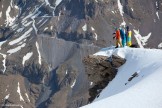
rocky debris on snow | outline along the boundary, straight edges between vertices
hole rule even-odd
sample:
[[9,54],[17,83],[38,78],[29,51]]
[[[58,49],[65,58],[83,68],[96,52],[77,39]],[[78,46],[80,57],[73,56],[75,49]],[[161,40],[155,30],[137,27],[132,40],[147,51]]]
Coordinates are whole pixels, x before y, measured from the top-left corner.
[[134,78],[139,76],[139,75],[136,71],[128,80],[128,82],[126,83],[124,84],[127,85],[128,83],[129,82],[132,81]]
[[137,77],[138,77],[138,73],[136,72],[127,80],[130,81],[134,78]]

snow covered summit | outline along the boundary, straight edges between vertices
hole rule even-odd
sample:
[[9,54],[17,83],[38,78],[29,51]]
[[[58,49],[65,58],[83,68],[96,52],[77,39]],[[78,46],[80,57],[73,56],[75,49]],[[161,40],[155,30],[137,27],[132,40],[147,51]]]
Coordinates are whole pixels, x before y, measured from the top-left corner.
[[112,48],[105,48],[103,49],[99,52],[93,55],[102,55],[107,56],[116,55],[126,59],[127,60],[125,64],[120,67],[116,76],[100,94],[100,96],[94,100],[94,102],[88,105],[81,107],[84,108],[108,108],[106,107],[113,108],[162,108],[162,84],[161,86],[162,78],[162,50],[154,49],[149,49],[133,48],[129,48],[125,47],[127,48],[120,48],[116,49]]

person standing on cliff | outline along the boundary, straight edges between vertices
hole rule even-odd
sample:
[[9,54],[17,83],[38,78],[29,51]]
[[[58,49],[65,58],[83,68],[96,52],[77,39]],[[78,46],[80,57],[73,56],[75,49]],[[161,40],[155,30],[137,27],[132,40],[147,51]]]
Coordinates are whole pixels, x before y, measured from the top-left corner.
[[131,46],[132,44],[131,40],[132,32],[129,28],[129,26],[127,26],[126,29],[126,36],[127,46]]
[[115,33],[112,34],[116,36],[113,37],[113,40],[115,37],[116,41],[116,47],[114,48],[118,48],[120,44],[120,47],[122,47],[121,40],[120,31],[117,27],[115,30]]
[[126,46],[126,35],[122,27],[120,29],[120,33],[122,41],[122,45],[123,47]]

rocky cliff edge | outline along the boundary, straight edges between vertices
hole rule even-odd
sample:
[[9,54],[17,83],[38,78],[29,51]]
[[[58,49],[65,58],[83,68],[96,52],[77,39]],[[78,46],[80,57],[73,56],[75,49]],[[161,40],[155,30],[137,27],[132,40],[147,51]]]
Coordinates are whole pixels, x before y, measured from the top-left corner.
[[112,55],[111,57],[104,56],[100,56],[90,55],[89,56],[84,58],[83,63],[84,63],[86,72],[88,76],[88,78],[91,83],[91,88],[89,90],[89,102],[91,102],[97,97],[98,97],[100,92],[106,87],[109,82],[113,80],[113,79],[116,75],[118,71],[118,68],[123,65],[126,61],[126,60],[117,56]]

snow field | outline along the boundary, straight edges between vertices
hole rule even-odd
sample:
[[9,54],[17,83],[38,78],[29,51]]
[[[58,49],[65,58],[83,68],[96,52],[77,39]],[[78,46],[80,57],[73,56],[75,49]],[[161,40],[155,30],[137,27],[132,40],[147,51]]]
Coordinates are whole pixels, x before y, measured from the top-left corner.
[[[120,67],[119,66],[118,72],[116,76],[101,93],[99,97],[95,99],[93,103],[82,107],[83,108],[108,108],[106,107],[115,108],[161,108],[162,106],[162,84],[161,86],[162,78],[162,60],[161,62],[162,56],[162,51],[157,49],[153,49],[133,48],[129,48],[129,47],[114,49],[114,47],[110,47],[112,48],[105,48],[103,49],[99,52],[93,55],[98,55],[109,56],[114,55],[119,56],[126,59],[126,63]],[[137,76],[130,81],[127,80],[136,72],[139,75]]]

